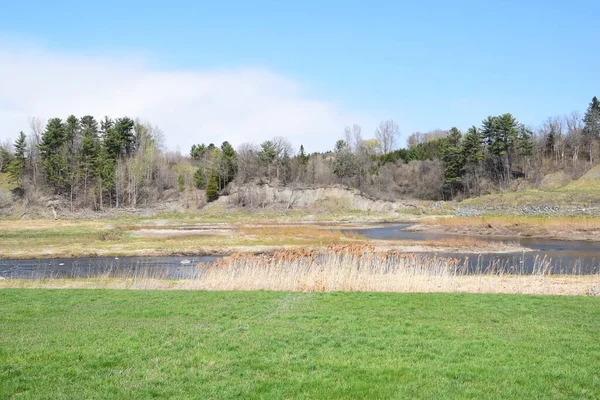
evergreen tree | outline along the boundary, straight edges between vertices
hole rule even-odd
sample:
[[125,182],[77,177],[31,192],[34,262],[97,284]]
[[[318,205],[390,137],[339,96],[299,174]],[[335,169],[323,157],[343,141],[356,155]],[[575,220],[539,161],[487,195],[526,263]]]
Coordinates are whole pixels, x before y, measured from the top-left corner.
[[67,119],[65,125],[66,141],[69,148],[69,152],[73,154],[76,153],[76,148],[78,140],[79,142],[81,132],[80,127],[80,122],[74,115],[70,115]]
[[95,162],[95,169],[94,173],[97,177],[97,181],[99,198],[100,208],[102,208],[105,191],[109,190],[113,187],[115,180],[115,161],[104,146],[100,146]]
[[67,133],[64,124],[60,118],[54,118],[48,121],[46,128],[43,134],[39,148],[43,167],[48,181],[54,188],[60,191],[66,188],[68,177],[68,164],[66,143],[67,137]]
[[519,125],[516,119],[509,113],[494,117],[489,117],[483,121],[482,134],[484,144],[488,154],[492,163],[492,170],[497,180],[505,182],[509,181],[512,173],[512,164],[515,150],[519,135]]
[[261,149],[258,155],[260,161],[266,168],[266,172],[269,179],[271,178],[272,174],[272,166],[275,161],[277,157],[277,150],[274,143],[271,141],[266,141],[260,144]]
[[122,144],[122,150],[127,156],[131,155],[135,152],[136,146],[134,131],[135,122],[131,119],[127,117],[117,119],[115,123],[114,128],[118,133]]
[[90,115],[85,115],[87,116],[82,117],[80,123],[81,130],[83,136],[88,135],[90,135],[96,138],[98,138],[98,124],[94,117]]
[[178,180],[178,190],[179,192],[183,192],[185,189],[185,179],[183,175],[179,175]]
[[0,146],[0,172],[8,172],[10,165],[13,159],[13,155],[6,147],[2,146]]
[[476,127],[472,126],[465,135],[462,146],[463,158],[466,165],[477,165],[484,159],[484,155],[482,143],[482,138],[480,133]]
[[544,143],[545,150],[545,154],[549,156],[551,156],[554,152],[556,144],[556,134],[554,125],[552,124],[548,132],[545,137],[545,145]]
[[208,182],[206,188],[206,193],[207,201],[210,202],[217,200],[219,196],[219,187],[218,180],[216,174],[212,173],[211,173],[209,177]]
[[583,121],[584,123],[583,132],[586,144],[588,148],[588,157],[590,162],[593,163],[594,159],[594,146],[600,138],[600,102],[596,96],[594,96],[585,114]]
[[24,171],[26,160],[27,143],[26,142],[26,135],[21,131],[19,135],[14,144],[15,151],[14,156],[10,162],[8,166],[8,171],[12,180],[17,186],[17,187],[22,188]]
[[444,191],[449,197],[453,197],[456,191],[461,189],[462,181],[464,162],[463,150],[461,146],[461,142],[462,134],[455,126],[449,131],[449,135],[445,139],[445,144],[442,155],[445,167],[444,176]]
[[104,144],[109,155],[115,160],[122,155],[132,155],[135,149],[135,138],[133,129],[135,124],[134,121],[127,117],[117,119],[113,124],[109,119],[103,124],[104,136]]
[[67,169],[66,184],[68,185],[70,190],[71,210],[73,213],[74,188],[78,181],[79,175],[78,154],[80,149],[81,139],[81,128],[79,119],[73,115],[70,115],[67,119],[65,125],[66,140],[65,147],[66,145]]
[[89,187],[93,186],[93,182],[97,175],[99,170],[98,164],[101,151],[101,144],[96,131],[93,125],[92,121],[88,120],[89,125],[83,127],[84,133],[82,138],[82,142],[78,160],[84,187],[84,199],[87,195],[87,192]]
[[348,180],[357,174],[356,162],[356,158],[345,141],[343,140],[338,140],[335,145],[334,151],[333,172],[344,183],[348,184]]
[[229,142],[226,141],[222,143],[221,148],[223,166],[221,169],[223,173],[223,177],[220,180],[223,188],[234,179],[237,172],[237,154],[236,152]]
[[302,164],[306,165],[310,156],[306,155],[305,150],[303,145],[301,145],[300,148],[298,155],[298,157],[301,163]]
[[533,153],[533,149],[534,145],[532,137],[533,137],[533,133],[522,124],[519,129],[519,134],[517,143],[518,145],[519,154],[522,156],[527,157],[531,156]]
[[198,168],[194,174],[194,184],[196,188],[200,189],[204,189],[206,184],[206,180],[205,175],[203,168]]

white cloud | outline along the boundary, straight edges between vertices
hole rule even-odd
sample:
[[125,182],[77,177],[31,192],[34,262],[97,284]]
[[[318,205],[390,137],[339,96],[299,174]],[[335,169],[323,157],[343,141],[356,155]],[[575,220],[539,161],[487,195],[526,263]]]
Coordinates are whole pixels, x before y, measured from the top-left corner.
[[164,134],[168,148],[178,148],[185,152],[193,143],[208,142],[220,143],[226,139],[235,145],[250,141],[258,143],[276,136],[286,136],[296,147],[303,143],[309,151],[330,149],[342,134],[344,126],[356,123],[374,126],[375,119],[368,116],[349,112],[330,102],[308,97],[300,84],[264,69],[254,68],[202,71],[168,71],[155,69],[142,60],[120,57],[97,57],[68,55],[30,47],[26,50],[3,46],[0,42],[0,140],[13,139],[20,130],[27,131],[29,117],[43,118],[91,115],[101,118],[105,115],[138,117],[160,127]]

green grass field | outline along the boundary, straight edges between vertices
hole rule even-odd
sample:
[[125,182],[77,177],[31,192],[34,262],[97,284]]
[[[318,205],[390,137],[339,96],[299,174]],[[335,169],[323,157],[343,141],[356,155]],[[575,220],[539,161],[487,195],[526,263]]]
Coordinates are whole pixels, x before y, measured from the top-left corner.
[[93,290],[1,290],[0,301],[0,398],[392,398],[600,398],[600,298],[485,295],[332,293],[314,294],[259,292],[109,291]]

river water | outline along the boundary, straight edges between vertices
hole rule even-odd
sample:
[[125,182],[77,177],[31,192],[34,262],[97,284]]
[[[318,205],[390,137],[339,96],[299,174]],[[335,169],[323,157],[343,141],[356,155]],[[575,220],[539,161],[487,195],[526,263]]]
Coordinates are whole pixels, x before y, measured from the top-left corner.
[[[482,241],[516,243],[533,250],[524,252],[496,254],[488,253],[475,254],[455,253],[420,253],[417,257],[450,257],[460,259],[470,273],[494,272],[507,272],[530,273],[544,269],[545,273],[560,274],[600,274],[600,242],[544,240],[546,239],[469,236],[407,231],[411,224],[395,224],[386,226],[351,230],[370,239],[383,240],[398,240],[433,241],[451,238],[470,238]],[[108,276],[115,277],[150,277],[172,279],[196,278],[202,272],[195,266],[201,262],[209,263],[219,258],[214,256],[194,257],[170,257],[106,257],[62,259],[12,260],[0,260],[0,278],[11,279],[67,278]]]
[[0,260],[0,277],[7,279],[74,278],[81,278],[107,276],[116,277],[120,276],[127,277],[143,277],[148,276],[166,279],[180,279],[196,277],[200,272],[197,266],[200,262],[208,263],[220,258],[215,256],[193,257],[184,257],[169,256],[165,257],[104,257],[60,259],[12,260]]
[[456,235],[440,233],[414,232],[407,230],[412,224],[395,224],[390,226],[352,230],[370,239],[385,240],[399,240],[432,241],[442,240],[453,238],[473,239],[478,241],[514,243],[531,250],[512,253],[484,253],[478,254],[450,253],[440,252],[435,254],[439,256],[459,258],[468,265],[468,270],[473,273],[484,272],[488,269],[505,272],[512,272],[531,273],[538,268],[545,268],[547,272],[555,274],[600,274],[600,242],[555,240],[534,238],[481,236],[473,235]]

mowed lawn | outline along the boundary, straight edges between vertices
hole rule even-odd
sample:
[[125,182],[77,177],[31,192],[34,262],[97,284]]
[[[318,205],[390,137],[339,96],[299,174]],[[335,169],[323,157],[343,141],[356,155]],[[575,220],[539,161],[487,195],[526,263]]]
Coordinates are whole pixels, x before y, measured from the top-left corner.
[[415,294],[230,292],[77,290],[0,290],[0,398],[314,398],[524,398],[600,398],[600,298],[581,297],[444,294]]

